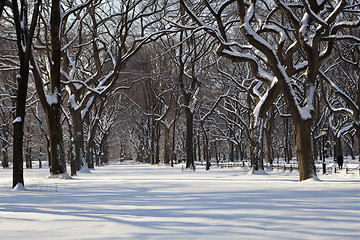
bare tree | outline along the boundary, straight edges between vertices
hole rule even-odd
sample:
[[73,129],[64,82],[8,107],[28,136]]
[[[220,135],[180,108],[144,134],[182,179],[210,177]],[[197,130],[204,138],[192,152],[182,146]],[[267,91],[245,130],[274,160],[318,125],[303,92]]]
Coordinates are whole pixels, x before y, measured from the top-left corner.
[[[33,6],[33,13],[29,27],[28,24],[28,13],[30,10],[26,1],[21,1],[13,0],[11,4],[14,26],[16,33],[19,60],[20,70],[17,79],[18,85],[16,99],[16,106],[15,119],[13,123],[14,128],[13,145],[13,188],[18,184],[24,185],[23,170],[23,145],[24,127],[26,108],[27,93],[29,74],[29,62],[31,54],[31,48],[35,29],[37,21],[41,2],[37,1]],[[0,10],[3,11],[4,1],[0,6]]]
[[[359,22],[343,22],[337,17],[345,11],[346,1],[331,2],[327,1],[317,2],[313,1],[310,3],[306,1],[299,2],[277,1],[273,2],[255,1],[227,1],[221,4],[209,2],[205,0],[201,2],[207,6],[206,10],[214,18],[213,22],[205,21],[191,10],[191,6],[182,0],[181,3],[193,20],[195,24],[213,36],[219,43],[217,53],[234,61],[247,62],[251,65],[254,77],[266,84],[266,91],[254,111],[256,124],[260,130],[253,133],[262,140],[262,127],[264,123],[265,114],[279,94],[283,94],[295,125],[296,135],[297,158],[299,165],[300,181],[316,176],[311,148],[311,128],[313,123],[314,99],[317,84],[319,80],[318,75],[320,64],[324,59],[328,58],[333,48],[333,42],[341,38],[335,37],[341,29],[358,26]],[[260,160],[259,149],[253,149],[253,155]],[[282,18],[288,21],[278,21]],[[241,33],[242,38],[237,37]]]

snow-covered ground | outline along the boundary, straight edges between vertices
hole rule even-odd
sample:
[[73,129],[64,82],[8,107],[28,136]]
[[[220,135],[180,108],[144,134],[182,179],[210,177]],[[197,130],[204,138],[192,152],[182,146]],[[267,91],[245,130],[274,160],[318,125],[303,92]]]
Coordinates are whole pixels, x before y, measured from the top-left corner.
[[268,175],[247,175],[245,169],[222,169],[214,168],[206,173],[203,167],[198,167],[196,171],[182,171],[182,166],[178,165],[174,168],[162,166],[138,165],[110,165],[93,170],[91,174],[83,174],[68,180],[48,178],[48,169],[39,169],[25,170],[25,186],[29,191],[10,191],[12,171],[0,169],[0,239],[87,239],[216,239],[360,239],[360,181],[359,172],[347,175],[343,172],[337,174],[319,175],[320,181],[311,180],[298,183],[298,172],[272,172]]

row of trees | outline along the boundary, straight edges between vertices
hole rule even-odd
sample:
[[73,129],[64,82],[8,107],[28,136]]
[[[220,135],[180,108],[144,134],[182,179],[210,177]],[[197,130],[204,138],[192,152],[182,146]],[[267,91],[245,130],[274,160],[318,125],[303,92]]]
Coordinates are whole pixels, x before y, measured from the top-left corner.
[[[51,174],[66,174],[66,158],[70,163],[72,175],[83,168],[94,167],[95,159],[99,162],[112,157],[110,153],[120,152],[120,157],[130,156],[128,145],[133,144],[137,160],[152,163],[163,161],[168,164],[183,156],[188,168],[194,167],[194,159],[204,159],[209,170],[211,157],[218,159],[225,149],[230,160],[250,158],[254,172],[263,169],[263,158],[270,162],[281,154],[287,161],[293,157],[292,148],[296,148],[296,158],[299,164],[300,181],[316,176],[314,164],[320,144],[320,130],[326,128],[328,144],[334,146],[335,156],[341,154],[341,143],[345,142],[353,156],[358,151],[360,134],[359,24],[359,4],[355,1],[219,1],[167,1],[155,0],[149,1],[127,0],[114,2],[106,0],[34,2],[1,0],[0,7],[1,48],[0,57],[2,126],[3,166],[7,167],[7,149],[13,146],[14,185],[24,182],[22,174],[25,113],[31,111],[35,123],[47,142]],[[14,119],[12,132],[8,121]],[[43,114],[38,109],[40,102]],[[17,75],[17,83],[12,79]],[[41,126],[46,122],[47,129]]]

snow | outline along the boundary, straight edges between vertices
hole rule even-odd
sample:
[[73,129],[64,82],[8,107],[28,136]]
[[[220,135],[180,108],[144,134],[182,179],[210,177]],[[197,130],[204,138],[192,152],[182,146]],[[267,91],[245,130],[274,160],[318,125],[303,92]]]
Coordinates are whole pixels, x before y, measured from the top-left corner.
[[308,46],[312,47],[313,43],[313,37],[314,37],[309,28],[309,24],[310,18],[309,14],[305,13],[301,21],[301,26],[299,30],[304,40],[304,41]]
[[22,183],[18,183],[11,191],[13,192],[18,191],[27,191],[27,190]]
[[22,118],[21,117],[17,117],[13,122],[13,124],[17,123],[22,121]]
[[86,105],[87,106],[83,109],[82,109],[81,113],[81,117],[83,120],[85,116],[88,112],[95,99],[94,95],[93,97],[92,95],[87,102]]
[[71,94],[70,98],[69,99],[71,108],[75,111],[76,111],[81,107],[79,106],[81,105],[77,104],[75,94]]
[[95,169],[92,174],[81,174],[69,180],[48,177],[48,169],[24,169],[26,191],[10,192],[12,169],[0,169],[0,223],[1,239],[88,239],[246,239],[358,239],[360,232],[360,174],[335,174],[319,175],[321,181],[312,180],[299,182],[297,172],[272,171],[267,175],[246,174],[250,169],[231,169],[213,168],[206,172],[202,166],[197,166],[197,171],[181,171],[182,165],[177,165],[173,168],[162,166],[161,165],[111,165]]
[[57,104],[58,102],[57,97],[58,99],[58,89],[55,88],[53,93],[49,94],[46,95],[46,98],[47,102],[50,106],[54,104]]

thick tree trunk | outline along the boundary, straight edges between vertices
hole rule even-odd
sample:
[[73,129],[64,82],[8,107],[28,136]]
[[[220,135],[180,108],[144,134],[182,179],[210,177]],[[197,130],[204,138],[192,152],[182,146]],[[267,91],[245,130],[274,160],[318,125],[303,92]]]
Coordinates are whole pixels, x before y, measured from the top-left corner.
[[297,150],[296,153],[299,166],[300,181],[307,180],[307,179],[316,177],[316,173],[315,168],[311,145],[311,134],[312,120],[307,120],[305,121],[302,120],[295,122],[296,134],[296,146]]
[[264,136],[265,150],[265,154],[266,162],[270,164],[274,163],[273,162],[274,154],[273,155],[272,138],[272,134],[274,122],[274,110],[272,106],[270,109],[269,117],[266,120],[266,125],[264,128]]
[[196,140],[194,137],[193,149],[194,157],[194,161],[197,161],[197,149]]
[[102,163],[107,163],[109,162],[109,158],[108,143],[108,135],[109,134],[105,133],[104,137],[103,137],[99,153],[100,156],[99,157],[100,162],[98,164],[100,167]]
[[150,147],[150,162],[153,166],[155,163],[155,129],[154,120],[154,116],[152,116],[151,120],[148,121],[148,128],[150,132],[150,143],[149,141]]
[[218,146],[217,141],[215,138],[214,145],[214,152],[217,164],[219,164],[218,148]]
[[83,129],[83,122],[81,118],[81,111],[71,110],[71,114],[73,126],[73,146],[74,150],[73,154],[74,154],[73,158],[74,163],[73,164],[75,169],[74,173],[72,169],[72,175],[75,174],[76,176],[76,171],[79,171],[82,167],[85,162],[84,151]]
[[284,152],[284,156],[285,162],[287,162],[289,163],[292,157],[290,146],[289,140],[290,142],[289,135],[289,118],[285,118],[284,121]]
[[358,135],[357,133],[358,145],[358,159],[360,162],[360,132]]
[[264,124],[264,120],[258,116],[258,120],[256,122],[254,121],[252,129],[251,151],[251,162],[252,170],[255,171],[263,170],[263,140]]
[[46,113],[50,143],[50,159],[51,163],[50,172],[52,174],[61,174],[66,173],[66,162],[64,148],[63,135],[61,121],[61,76],[60,72],[61,54],[60,27],[61,20],[60,7],[60,0],[55,0],[52,2],[50,22],[51,42],[51,50],[50,79],[51,101],[49,97],[47,104],[48,104]]
[[46,114],[48,126],[48,131],[50,139],[50,160],[51,164],[50,171],[51,174],[61,174],[66,173],[66,163],[64,147],[63,136],[61,122],[61,108],[59,103],[50,106],[48,110],[50,110]]
[[230,162],[234,162],[234,143],[231,141],[229,141],[229,147],[230,149],[229,154],[229,158]]
[[160,126],[159,122],[155,122],[156,128],[155,127],[156,131],[156,135],[155,133],[156,138],[155,155],[155,160],[156,164],[159,164],[160,162],[160,136],[161,138]]
[[8,160],[8,153],[6,144],[3,140],[2,147],[2,166],[3,168],[7,168],[9,167]]
[[194,166],[193,144],[193,115],[188,107],[185,108],[186,124],[186,141],[185,145],[186,151],[186,168],[193,168]]
[[87,147],[86,162],[87,166],[89,169],[94,168],[94,161],[95,145],[94,138],[90,137],[89,141],[88,142]]
[[210,162],[209,151],[208,140],[207,136],[204,136],[204,150],[203,148],[204,159],[206,163],[206,169],[207,171],[210,170],[211,163]]
[[210,163],[209,150],[209,143],[208,138],[205,127],[204,126],[202,121],[201,126],[201,127],[203,134],[203,152],[204,159],[206,163],[206,171],[210,170],[211,162]]
[[[200,134],[197,138],[197,146],[198,148],[197,147],[198,160],[201,161],[201,147]],[[204,158],[205,160],[205,157]]]
[[164,164],[168,165],[170,162],[170,126],[169,128],[165,127],[164,138]]
[[74,146],[74,140],[72,131],[72,127],[69,123],[68,135],[69,133],[70,145],[68,151],[68,159],[70,160],[71,176],[75,176],[77,173],[77,166],[75,161]]
[[240,158],[239,153],[239,145],[235,145],[235,160],[238,161],[239,161]]
[[264,136],[265,146],[265,150],[266,162],[270,164],[274,163],[273,162],[273,159],[272,148],[270,135],[271,133],[266,129],[264,129]]
[[[20,67],[20,74],[18,77],[18,86],[16,102],[16,118],[13,123],[14,130],[13,143],[13,188],[19,183],[24,185],[23,170],[23,148],[24,126],[26,106],[26,98],[27,94],[29,66],[28,63],[22,63]],[[21,57],[20,60],[24,61]]]
[[343,156],[342,145],[341,136],[340,138],[336,138],[336,143],[334,151],[335,149],[335,158],[340,157],[338,156]]
[[317,160],[318,155],[317,146],[317,142],[315,138],[315,129],[313,133],[312,131],[312,139],[313,149],[312,147],[313,151],[313,154],[314,162],[318,161]]
[[31,152],[30,142],[31,142],[29,138],[27,141],[26,154],[25,158],[26,166],[27,169],[31,169],[32,167]]
[[204,140],[203,151],[204,159],[206,163],[206,171],[210,170],[211,162],[210,164],[209,149],[209,144],[208,137],[204,129],[203,131]]
[[24,186],[23,169],[23,125],[23,121],[14,123],[14,130],[13,151],[13,188],[19,183],[23,184]]
[[176,117],[174,117],[173,129],[172,140],[172,152],[171,163],[171,167],[175,166],[174,165],[174,162],[176,162]]

